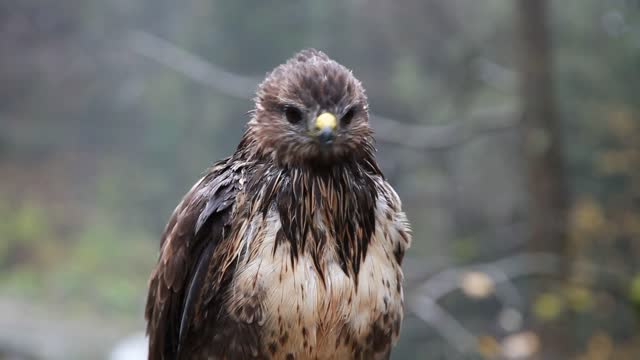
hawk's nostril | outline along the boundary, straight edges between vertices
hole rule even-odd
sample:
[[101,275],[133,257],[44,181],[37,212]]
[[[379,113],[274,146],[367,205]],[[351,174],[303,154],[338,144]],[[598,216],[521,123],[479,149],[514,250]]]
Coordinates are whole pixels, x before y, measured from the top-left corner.
[[334,138],[334,133],[332,129],[327,127],[324,127],[317,135],[317,136],[320,142],[324,144],[331,144]]

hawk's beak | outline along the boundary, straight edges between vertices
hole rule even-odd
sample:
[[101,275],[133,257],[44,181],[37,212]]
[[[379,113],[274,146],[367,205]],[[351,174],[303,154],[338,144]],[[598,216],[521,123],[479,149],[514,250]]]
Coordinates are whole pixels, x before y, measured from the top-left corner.
[[321,142],[327,144],[332,142],[334,138],[335,134],[335,130],[337,125],[337,120],[334,114],[328,112],[324,112],[317,117],[315,121],[315,127],[314,125],[316,135]]

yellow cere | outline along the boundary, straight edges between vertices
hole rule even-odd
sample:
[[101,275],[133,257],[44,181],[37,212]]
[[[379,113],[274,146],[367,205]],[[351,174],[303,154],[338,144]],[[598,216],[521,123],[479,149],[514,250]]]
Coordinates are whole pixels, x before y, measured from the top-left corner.
[[316,119],[315,125],[317,129],[322,129],[326,128],[335,129],[337,124],[337,120],[335,116],[331,113],[327,112],[323,112],[325,113],[320,114]]

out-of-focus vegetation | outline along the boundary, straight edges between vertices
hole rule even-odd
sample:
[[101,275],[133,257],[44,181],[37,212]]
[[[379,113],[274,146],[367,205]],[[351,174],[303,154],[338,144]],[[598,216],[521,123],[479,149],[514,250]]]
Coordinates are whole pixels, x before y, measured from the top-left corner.
[[[545,135],[524,141],[521,131],[517,22],[515,3],[496,0],[309,1],[289,2],[194,0],[179,2],[142,0],[56,1],[19,0],[0,5],[0,297],[28,301],[69,313],[95,313],[141,325],[147,278],[157,256],[159,235],[175,204],[206,167],[234,150],[252,105],[249,97],[235,96],[197,80],[199,73],[165,66],[162,60],[142,55],[132,39],[139,31],[157,36],[227,72],[258,82],[268,71],[302,48],[315,46],[352,69],[368,90],[372,113],[401,122],[396,128],[374,118],[373,125],[405,138],[425,130],[424,146],[411,146],[379,134],[379,160],[401,197],[414,229],[414,243],[407,262],[408,303],[437,270],[489,263],[529,250],[528,194],[524,144],[544,144]],[[640,2],[636,0],[554,1],[548,10],[553,94],[561,135],[569,201],[566,252],[558,255],[563,280],[530,295],[528,279],[542,274],[532,272],[506,282],[486,277],[488,267],[463,276],[458,290],[437,298],[442,308],[473,335],[471,349],[461,345],[466,333],[436,328],[445,322],[413,313],[432,309],[418,302],[409,313],[396,358],[496,358],[507,349],[520,350],[539,346],[534,324],[561,322],[575,356],[581,359],[640,359],[640,122]],[[501,305],[495,296],[518,288],[520,301]],[[484,121],[506,117],[506,126],[484,132]],[[474,128],[462,141],[452,141],[451,131],[437,132],[450,125],[456,134]]]
[[0,215],[5,221],[0,227],[0,236],[8,241],[1,242],[0,258],[4,270],[2,274],[3,292],[9,295],[23,296],[53,304],[57,303],[86,311],[104,310],[108,314],[132,314],[139,311],[140,289],[145,284],[148,270],[153,263],[152,255],[157,250],[148,234],[136,229],[120,229],[118,223],[109,220],[89,218],[76,229],[63,229],[67,224],[52,219],[46,205],[40,205],[35,200],[16,204],[5,202]]

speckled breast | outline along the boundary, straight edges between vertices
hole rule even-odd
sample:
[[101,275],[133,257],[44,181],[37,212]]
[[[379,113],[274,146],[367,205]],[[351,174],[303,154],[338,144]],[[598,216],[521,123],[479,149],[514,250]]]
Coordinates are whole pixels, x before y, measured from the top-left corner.
[[276,245],[276,235],[279,228],[276,213],[266,218],[276,226],[264,226],[264,241],[251,247],[246,261],[240,264],[232,288],[229,304],[233,304],[230,312],[236,321],[259,326],[261,335],[259,357],[278,359],[385,359],[398,336],[402,319],[402,272],[393,252],[395,239],[388,235],[394,232],[382,228],[386,222],[380,219],[356,279],[352,274],[348,274],[341,268],[335,249],[329,244],[324,250],[317,266],[309,253],[303,251],[293,262],[288,243]]

